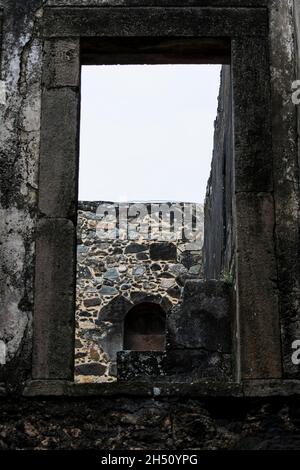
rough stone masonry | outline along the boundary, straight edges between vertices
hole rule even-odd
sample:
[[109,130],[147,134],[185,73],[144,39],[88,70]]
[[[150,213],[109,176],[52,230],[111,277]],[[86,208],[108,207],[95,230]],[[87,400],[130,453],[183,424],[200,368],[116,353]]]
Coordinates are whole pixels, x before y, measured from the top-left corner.
[[[300,437],[300,365],[291,360],[294,340],[300,340],[299,173],[299,106],[292,101],[293,83],[299,79],[299,0],[47,0],[0,0],[1,52],[0,107],[1,117],[0,194],[0,449],[7,449],[123,449],[298,449]],[[183,310],[197,328],[210,318],[198,312],[200,289],[216,289],[221,279],[230,280],[233,302],[230,336],[232,341],[231,370],[228,376],[227,348],[223,353],[225,375],[207,374],[203,377],[197,368],[199,357],[193,362],[196,375],[166,382],[151,378],[141,382],[126,378],[135,362],[125,363],[125,380],[112,383],[74,383],[75,295],[75,266],[78,153],[78,123],[80,96],[80,63],[125,63],[130,60],[154,63],[185,62],[223,63],[211,174],[206,197],[203,258],[204,280],[186,280]],[[169,342],[180,359],[189,335],[176,336],[182,318],[176,310],[171,323]],[[200,348],[195,334],[193,352]],[[206,337],[199,335],[203,352]],[[183,184],[188,184],[188,175],[183,174]],[[184,359],[179,368],[184,371]]]
[[[126,314],[132,306],[146,302],[159,303],[167,311],[180,302],[184,281],[189,279],[202,277],[203,213],[203,208],[201,204],[152,203],[145,204],[148,213],[139,220],[140,225],[146,224],[147,230],[152,228],[151,239],[149,233],[142,235],[136,230],[128,230],[123,240],[119,235],[111,238],[104,232],[105,238],[96,232],[100,219],[97,210],[102,207],[114,207],[114,203],[96,202],[79,202],[78,208],[77,237],[77,263],[75,380],[79,382],[98,382],[116,380],[116,366],[117,352],[123,350],[124,322]],[[184,210],[196,214],[196,205],[198,210],[197,222],[192,239],[187,239],[184,232],[183,218]],[[159,219],[159,210],[164,208],[168,211],[167,216],[156,236],[154,232],[155,225],[151,221],[150,217]],[[128,222],[137,224],[137,209],[144,209],[143,205],[123,204],[126,208],[126,213],[133,212]],[[180,220],[171,223],[170,210]],[[178,239],[173,231],[178,224],[179,228]]]

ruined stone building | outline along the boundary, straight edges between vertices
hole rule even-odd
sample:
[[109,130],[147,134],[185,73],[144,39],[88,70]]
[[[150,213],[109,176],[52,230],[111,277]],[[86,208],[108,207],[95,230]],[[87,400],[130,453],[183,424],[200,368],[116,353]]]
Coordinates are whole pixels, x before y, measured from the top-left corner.
[[[132,230],[123,239],[109,234],[104,238],[97,235],[97,224],[101,219],[98,208],[114,205],[106,202],[80,202],[78,206],[77,235],[77,271],[75,363],[75,380],[80,383],[113,381],[124,375],[128,378],[130,373],[134,379],[143,374],[152,378],[157,372],[158,351],[164,351],[166,347],[166,314],[173,318],[172,307],[181,303],[183,285],[186,280],[203,278],[202,267],[203,223],[203,207],[199,204],[181,204],[177,207],[176,203],[146,204],[147,212],[142,218],[146,228],[152,228],[152,240],[135,230],[137,209],[143,209],[143,205],[131,203],[122,203],[123,211],[132,213],[131,220]],[[199,225],[195,228],[192,240],[184,238],[181,233],[169,232],[168,227],[171,211],[177,208],[176,220],[180,224],[173,223],[174,228],[182,231],[182,220],[178,220],[184,209],[192,214],[197,212]],[[147,353],[134,354],[128,370],[117,373],[117,354],[129,350],[147,351]],[[160,208],[168,210],[163,225],[163,230],[153,234],[154,224],[148,224],[148,218],[158,220]],[[140,369],[139,361],[153,362],[156,367]],[[127,333],[126,320],[132,315],[133,326]],[[126,364],[131,354],[126,353]],[[144,314],[144,321],[137,319]],[[121,204],[114,204],[119,208]],[[134,313],[138,309],[136,318]]]
[[[1,56],[0,99],[1,122],[0,209],[0,449],[297,449],[300,441],[300,271],[299,242],[300,0],[0,0]],[[90,64],[223,64],[211,170],[204,207],[204,227],[193,247],[184,240],[95,240],[96,202],[78,202],[78,174],[81,65]],[[188,184],[188,174],[182,174],[182,185]]]

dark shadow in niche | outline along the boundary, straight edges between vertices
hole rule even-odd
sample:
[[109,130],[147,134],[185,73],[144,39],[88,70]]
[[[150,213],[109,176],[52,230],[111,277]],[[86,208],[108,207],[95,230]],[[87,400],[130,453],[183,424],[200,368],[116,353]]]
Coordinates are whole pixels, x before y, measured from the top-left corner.
[[136,305],[127,313],[124,323],[124,350],[143,351],[161,351],[165,350],[166,340],[166,313],[159,304],[150,302],[143,302]]
[[[117,296],[102,309],[97,320],[95,322],[97,329],[92,331],[95,340],[99,341],[99,343],[102,349],[107,355],[111,363],[111,373],[114,375],[117,357],[117,353],[124,349],[124,328],[126,316],[134,308],[136,308],[143,304],[151,304],[153,309],[154,310],[159,309],[164,312],[165,317],[172,307],[172,303],[167,298],[162,296],[159,294],[151,294],[142,291],[132,292],[130,301],[121,295]],[[166,327],[164,327],[164,336],[165,332]]]

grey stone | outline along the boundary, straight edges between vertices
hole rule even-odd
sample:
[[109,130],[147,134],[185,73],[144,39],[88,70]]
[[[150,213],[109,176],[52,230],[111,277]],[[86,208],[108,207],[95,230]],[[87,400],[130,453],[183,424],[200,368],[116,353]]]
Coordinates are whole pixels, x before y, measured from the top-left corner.
[[121,351],[117,353],[117,375],[120,380],[145,380],[164,375],[163,365],[164,353],[156,351],[145,352],[145,351]]
[[189,349],[187,350],[176,350],[166,353],[163,365],[163,369],[166,375],[180,382],[187,382],[189,383],[194,380],[197,381],[204,378],[213,378],[217,377],[223,381],[230,380],[232,373],[232,358],[230,354],[223,354],[216,352],[207,351],[204,349]]
[[133,305],[133,303],[126,299],[125,299],[123,295],[119,295],[113,299],[106,305],[101,309],[100,314],[99,320],[96,320],[96,324],[98,324],[98,321],[108,321],[114,323],[119,323],[123,321],[127,313]]
[[134,268],[132,272],[134,276],[142,276],[145,272],[145,267],[143,266],[139,266],[135,268]]
[[220,281],[205,281],[191,280],[186,282],[183,292],[183,300],[181,304],[173,308],[169,313],[167,317],[167,349],[203,349],[206,351],[230,354],[232,350],[232,333],[231,329],[232,315],[232,296],[231,287],[227,284]]
[[149,35],[149,25],[151,25],[151,36],[160,36],[163,30],[167,36],[176,37],[195,36],[210,37],[253,36],[267,36],[268,30],[267,16],[263,9],[245,9],[241,11],[236,8],[227,10],[208,8],[195,10],[188,8],[168,8],[168,21],[163,8],[152,9],[139,7],[122,9],[98,8],[85,8],[85,22],[80,9],[72,8],[60,8],[56,11],[50,8],[45,13],[43,30],[45,37],[112,36],[130,36],[134,35],[142,37]]
[[171,243],[165,242],[159,242],[157,243],[152,243],[150,246],[150,256],[152,260],[176,260],[177,254],[177,250],[175,245]]
[[77,253],[82,254],[84,254],[88,252],[89,251],[89,247],[86,246],[81,244],[77,244]]
[[84,364],[76,365],[75,370],[76,374],[89,376],[90,375],[99,376],[103,375],[106,370],[106,367],[99,363],[88,363]]
[[99,293],[103,295],[114,295],[118,294],[118,290],[114,287],[103,285],[100,290]]
[[163,279],[161,278],[170,279],[174,279],[174,275],[169,272],[165,271],[163,272],[158,275],[158,279]]
[[178,263],[179,264],[170,265],[169,267],[169,271],[176,276],[186,273],[187,271],[186,267],[182,264]]
[[118,270],[115,268],[110,268],[104,273],[103,277],[106,279],[114,280],[118,279],[119,275]]
[[201,266],[199,265],[193,265],[195,266],[191,266],[189,269],[189,273],[192,274],[196,274],[196,275],[200,274],[201,268]]
[[243,313],[240,317],[241,351],[241,364],[244,377],[249,379],[269,376],[269,374],[274,378],[280,378],[282,373],[277,288],[274,282],[277,276],[277,270],[274,249],[274,203],[272,195],[267,193],[255,194],[249,193],[237,194],[236,200],[238,217],[238,231],[239,257],[237,265],[239,300]]
[[86,329],[82,329],[79,334],[81,338],[84,338],[85,340],[98,341],[100,336],[101,336],[101,332],[99,328],[84,328]]
[[148,250],[148,247],[149,246],[136,243],[132,243],[125,248],[125,253],[138,253],[143,252]]
[[161,266],[158,264],[157,263],[153,263],[152,265],[151,263],[151,268],[153,271],[157,271],[161,270]]
[[39,179],[39,209],[42,214],[51,217],[67,217],[75,218],[75,208],[77,181],[77,146],[78,128],[77,124],[79,113],[79,92],[73,89],[63,88],[44,90],[42,97],[41,147]]
[[86,298],[84,301],[85,308],[86,307],[90,307],[99,306],[101,303],[101,299],[97,298],[98,297],[94,297],[92,298]]
[[49,378],[73,378],[73,364],[74,348],[73,337],[75,317],[75,303],[74,294],[76,281],[75,274],[75,254],[73,249],[75,241],[75,228],[71,220],[59,219],[44,219],[39,221],[36,234],[36,260],[35,293],[35,308],[34,319],[36,328],[34,337],[33,360],[33,377],[42,379]]
[[88,266],[77,265],[77,274],[79,278],[84,279],[91,279],[92,277],[90,269],[89,270]]
[[66,86],[79,87],[79,64],[80,58],[79,47],[79,41],[75,39],[64,39],[62,40],[46,40],[44,43],[44,56],[43,83],[47,88],[52,88]]
[[173,286],[175,287],[169,287],[171,288],[167,289],[167,293],[172,297],[178,299],[181,297],[181,289],[177,286]]
[[[299,80],[300,74],[300,6],[299,1],[295,0],[290,4],[286,2],[277,2],[270,10],[270,40],[272,44],[270,48],[271,61],[272,112],[273,158],[274,164],[273,168],[275,181],[274,191],[276,220],[275,231],[278,275],[279,279],[278,287],[280,316],[282,336],[283,362],[285,376],[292,378],[300,377],[300,367],[291,361],[291,345],[294,338],[300,338],[300,305],[298,301],[295,302],[295,292],[299,291],[300,266],[299,245],[299,218],[296,207],[300,205],[299,198],[299,186],[294,182],[298,180],[300,157],[299,147],[300,125],[300,106],[295,106],[291,99],[287,99],[290,95],[291,77]],[[292,52],[293,46],[293,33],[296,37],[296,48],[294,57]],[[296,71],[295,73],[295,56],[296,56]],[[294,10],[293,14],[290,8],[290,5]]]
[[122,265],[118,267],[118,269],[119,273],[123,273],[127,272],[128,268],[126,265]]
[[120,289],[123,290],[127,290],[131,288],[131,284],[124,284],[122,285],[121,285]]
[[149,256],[145,253],[137,253],[136,257],[138,261],[139,260],[143,261],[149,259]]

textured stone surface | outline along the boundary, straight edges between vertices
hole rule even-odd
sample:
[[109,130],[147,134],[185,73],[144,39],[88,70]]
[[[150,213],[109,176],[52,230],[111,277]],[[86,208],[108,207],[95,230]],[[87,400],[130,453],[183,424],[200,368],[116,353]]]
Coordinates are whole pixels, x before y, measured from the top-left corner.
[[164,376],[164,361],[165,353],[158,351],[151,351],[147,352],[135,351],[120,351],[117,355],[117,375],[119,380],[126,380],[124,381],[132,380],[136,381],[141,377],[143,381],[147,380],[151,382],[155,378]]
[[41,69],[41,43],[39,39],[40,9],[42,3],[38,0],[30,0],[22,4],[5,0],[2,4],[5,18],[4,30],[1,36],[1,78],[6,84],[5,102],[0,105],[1,122],[0,131],[1,150],[0,155],[0,323],[0,337],[6,346],[6,366],[0,365],[0,381],[9,369],[10,383],[20,383],[26,370],[30,369],[30,360],[32,332],[34,250],[34,231],[36,218],[37,196],[37,178],[40,137],[40,91]]
[[273,449],[284,450],[291,449],[298,450],[300,443],[300,405],[299,398],[248,399],[240,398],[227,398],[193,399],[187,398],[175,399],[132,398],[119,397],[83,400],[78,398],[69,399],[27,400],[1,400],[0,405],[0,449],[118,449],[122,450],[137,449],[185,450],[208,449],[237,449],[266,450]]
[[176,251],[176,247],[172,244],[163,242],[161,243],[155,243],[151,245],[150,250],[150,255],[151,259],[155,261],[160,260],[171,260],[176,261],[177,255]]
[[[130,235],[124,240],[118,239],[103,240],[97,236],[97,223],[99,219],[96,210],[100,203],[84,201],[79,203],[77,234],[77,296],[76,319],[76,337],[80,339],[80,346],[76,348],[75,361],[76,366],[94,361],[93,356],[97,355],[99,364],[103,367],[101,374],[96,373],[89,375],[79,373],[81,369],[76,367],[75,376],[77,382],[99,382],[115,380],[116,372],[116,353],[123,349],[123,325],[126,314],[134,305],[143,302],[159,303],[166,312],[174,305],[180,302],[181,286],[178,276],[185,274],[199,278],[202,273],[202,256],[201,249],[203,237],[203,218],[202,205],[198,204],[199,222],[194,234],[195,240],[178,239],[171,242],[151,240],[142,237],[138,240],[130,239]],[[161,235],[170,236],[166,219]],[[158,216],[154,210],[151,212],[152,220],[156,220]],[[129,204],[128,208],[134,210],[134,204]],[[151,208],[148,202],[149,214]],[[172,204],[168,202],[167,209]]]
[[149,352],[127,351],[118,353],[117,358],[118,378],[132,380],[150,381],[150,379],[171,382],[185,382],[198,381],[204,377],[210,377],[216,380],[229,380],[232,376],[232,321],[233,317],[232,292],[232,286],[221,281],[205,281],[195,280],[186,282],[183,292],[182,302],[168,311],[166,326],[167,343],[165,352]]
[[79,40],[66,39],[61,41],[46,40],[44,44],[44,54],[43,85],[47,88],[57,88],[61,86],[75,87],[79,87]]
[[242,11],[236,8],[226,9],[201,8],[193,9],[168,8],[168,20],[163,10],[158,8],[151,11],[147,8],[129,8],[124,10],[117,7],[113,9],[105,8],[98,9],[86,8],[84,13],[88,20],[82,23],[82,10],[75,8],[51,8],[45,10],[43,33],[45,37],[112,36],[130,37],[134,35],[141,36],[161,36],[161,32],[164,31],[164,35],[173,37],[198,36],[206,37],[247,36],[266,36],[268,28],[267,19],[264,9],[246,9]]
[[[276,256],[276,240],[277,222],[274,216],[276,205],[273,194],[273,190],[277,183],[272,158],[272,127],[269,44],[260,38],[240,37],[232,41],[232,63],[230,75],[223,69],[218,118],[216,123],[215,148],[205,207],[205,239],[204,254],[205,274],[208,279],[214,277],[235,282],[238,302],[236,320],[233,325],[237,342],[235,350],[241,354],[237,359],[236,368],[239,377],[246,378],[278,377],[282,375]],[[242,82],[248,81],[247,94],[243,91]],[[233,110],[229,98],[232,90],[233,96]],[[234,120],[232,141],[231,123],[232,115]],[[244,61],[245,54],[249,54],[249,60]],[[246,115],[247,131],[244,127]],[[291,195],[296,204],[296,199]]]
[[234,189],[233,185],[232,130],[232,117],[231,100],[232,96],[231,81],[231,71],[229,66],[224,66],[221,73],[221,81],[219,97],[219,111],[215,122],[214,149],[210,177],[208,183],[204,210],[205,214],[205,231],[203,251],[204,273],[206,279],[216,279],[230,277],[234,270],[234,259],[233,254],[235,250],[235,245],[232,196]]
[[124,6],[138,6],[142,5],[147,6],[196,6],[231,7],[262,7],[267,6],[269,0],[141,0],[71,0],[48,0],[46,5],[53,6],[79,6],[77,5],[86,6],[117,6],[115,5]]
[[43,215],[51,217],[74,217],[74,203],[76,199],[77,179],[77,165],[78,125],[77,120],[78,116],[79,92],[71,88],[57,88],[44,91],[42,105],[43,112],[42,116],[41,153],[39,179],[40,188],[39,195],[39,209]]
[[241,263],[238,267],[237,271],[239,290],[239,295],[244,298],[243,304],[240,308],[241,365],[245,378],[251,378],[254,374],[256,378],[263,378],[269,373],[274,378],[281,378],[281,351],[278,308],[278,302],[276,278],[277,274],[274,253],[274,241],[273,237],[274,223],[273,200],[272,195],[261,193],[257,195],[252,193],[238,194],[236,198],[238,210],[241,214],[237,229],[237,242],[239,246],[245,246],[240,255],[247,259],[247,263]]
[[293,81],[300,79],[299,67],[300,61],[298,48],[298,60],[297,60],[293,35],[294,26],[298,23],[298,39],[300,34],[299,15],[299,2],[271,0],[270,20],[272,91],[273,156],[275,184],[274,189],[276,215],[276,222],[275,233],[277,249],[278,284],[279,303],[282,338],[284,373],[286,377],[300,377],[300,366],[291,362],[291,345],[294,340],[300,338],[300,305],[299,298],[300,260],[299,227],[300,223],[299,172],[299,129],[297,133],[297,110],[299,115],[300,106],[295,106],[291,99],[291,85]]
[[75,228],[71,220],[59,219],[41,219],[38,224],[36,236],[36,251],[37,255],[35,285],[35,309],[34,313],[35,329],[33,356],[33,378],[64,378],[73,376],[74,344],[73,334],[74,328],[75,287],[73,279],[73,274],[75,267],[75,258],[72,247],[75,240]]
[[232,287],[225,283],[218,281],[207,281],[191,280],[186,282],[183,292],[183,299],[181,304],[177,307],[172,309],[168,316],[168,349],[182,349],[186,348],[197,349],[202,349],[212,352],[230,353],[232,340],[232,328],[231,328],[233,317],[232,292]]

